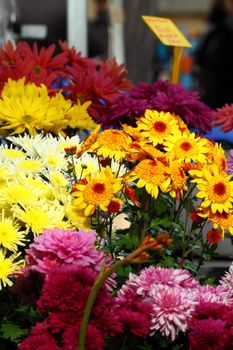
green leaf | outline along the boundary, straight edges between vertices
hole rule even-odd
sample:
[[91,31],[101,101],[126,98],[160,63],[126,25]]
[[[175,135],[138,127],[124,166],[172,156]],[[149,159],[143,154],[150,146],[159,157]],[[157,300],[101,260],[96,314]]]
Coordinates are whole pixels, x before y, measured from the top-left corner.
[[9,323],[3,323],[1,326],[0,330],[2,338],[6,339],[10,339],[11,341],[16,342],[20,340],[22,336],[26,335],[28,332],[27,330],[23,329],[22,329],[18,326],[12,323],[8,322]]

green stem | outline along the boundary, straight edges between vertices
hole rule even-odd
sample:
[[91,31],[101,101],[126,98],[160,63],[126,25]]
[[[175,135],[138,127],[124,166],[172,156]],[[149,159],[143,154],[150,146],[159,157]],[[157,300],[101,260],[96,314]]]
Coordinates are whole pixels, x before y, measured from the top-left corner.
[[80,330],[79,341],[79,345],[78,349],[80,350],[84,350],[87,328],[93,305],[97,294],[104,282],[108,277],[120,267],[129,263],[138,256],[144,251],[150,248],[150,245],[146,246],[141,246],[129,255],[123,259],[118,261],[111,266],[104,272],[103,273],[104,267],[104,266],[98,275],[88,297],[87,303],[85,308]]

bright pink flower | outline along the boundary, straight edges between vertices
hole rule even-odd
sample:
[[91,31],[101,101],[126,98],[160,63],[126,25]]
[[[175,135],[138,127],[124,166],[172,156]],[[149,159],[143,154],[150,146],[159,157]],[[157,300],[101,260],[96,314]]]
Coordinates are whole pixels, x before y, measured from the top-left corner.
[[153,332],[160,331],[164,337],[170,337],[172,341],[174,341],[179,331],[184,332],[188,329],[187,321],[191,318],[196,306],[197,302],[195,295],[195,293],[191,294],[188,290],[180,287],[172,287],[164,286],[162,287],[153,289],[151,292],[151,296],[153,308],[152,321],[152,326],[151,328]]
[[[53,230],[45,230],[44,233],[36,237],[33,242],[26,251],[27,254],[26,259],[26,265],[29,270],[37,271],[41,273],[46,274],[53,269],[59,267],[66,265],[69,265],[81,267],[91,267],[96,271],[100,271],[106,259],[107,267],[110,263],[110,258],[106,256],[104,252],[98,251],[93,247],[96,240],[96,235],[94,231],[71,231],[57,228]],[[113,287],[115,283],[112,277],[108,281],[108,286]]]
[[233,297],[232,290],[224,286],[219,285],[215,287],[208,285],[204,285],[206,286],[200,286],[199,289],[198,296],[199,302],[207,302],[218,303],[228,305],[233,305]]
[[153,288],[154,286],[158,287],[166,285],[172,287],[179,286],[185,288],[198,288],[199,284],[192,276],[189,271],[182,269],[166,268],[150,266],[149,268],[146,268],[141,271],[139,280],[138,281],[139,287],[136,293],[143,293],[147,292]]

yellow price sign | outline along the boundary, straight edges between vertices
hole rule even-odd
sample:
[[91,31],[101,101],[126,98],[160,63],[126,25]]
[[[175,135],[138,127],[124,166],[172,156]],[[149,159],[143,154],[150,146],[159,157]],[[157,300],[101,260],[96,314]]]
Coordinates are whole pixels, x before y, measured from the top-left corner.
[[152,31],[164,45],[169,46],[187,47],[189,48],[192,46],[188,40],[185,37],[171,20],[167,18],[148,16],[141,16],[144,21]]
[[179,79],[179,70],[182,53],[182,50],[184,47],[189,48],[193,46],[190,43],[180,31],[172,21],[168,18],[149,16],[142,16],[143,21],[145,22],[152,31],[164,45],[169,46],[174,46],[173,53],[173,60],[171,78],[171,83],[177,83]]

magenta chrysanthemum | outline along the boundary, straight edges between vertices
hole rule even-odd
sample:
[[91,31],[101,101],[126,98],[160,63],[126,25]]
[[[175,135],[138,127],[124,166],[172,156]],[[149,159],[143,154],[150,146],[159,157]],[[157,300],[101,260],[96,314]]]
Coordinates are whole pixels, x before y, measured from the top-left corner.
[[196,306],[197,302],[194,294],[191,294],[189,291],[179,287],[169,287],[165,286],[160,288],[156,288],[151,291],[151,295],[153,308],[152,321],[152,326],[151,328],[153,332],[157,331],[161,332],[163,336],[170,337],[172,341],[174,341],[179,331],[184,332],[187,330],[187,321],[191,318]]
[[210,319],[198,320],[193,324],[191,331],[189,335],[189,340],[190,350],[198,350],[202,349],[209,350],[222,350],[231,349],[227,347],[228,340],[226,334],[227,329],[226,328],[226,322],[219,319],[217,320],[209,318]]
[[[57,228],[53,230],[45,230],[43,234],[35,237],[34,241],[26,252],[27,253],[26,260],[26,265],[29,270],[37,271],[41,273],[46,274],[52,269],[65,265],[70,265],[82,267],[90,267],[99,272],[106,259],[107,265],[110,263],[110,259],[102,251],[98,251],[93,247],[96,240],[96,235],[94,231],[71,231]],[[114,282],[111,277],[108,281],[110,285],[114,286]]]
[[217,109],[216,111],[213,115],[214,123],[213,125],[217,126],[221,126],[221,131],[226,132],[228,132],[232,130],[233,128],[233,104],[226,104],[222,107]]
[[180,116],[186,123],[188,127],[195,128],[203,132],[211,129],[212,117],[212,110],[200,100],[198,93],[185,88],[180,84],[172,84],[167,81],[157,81],[156,83],[150,84],[142,82],[132,88],[129,94],[125,94],[112,103],[108,112],[108,118],[115,126],[120,122],[132,122],[137,117],[144,115],[146,109],[151,109],[173,113]]

